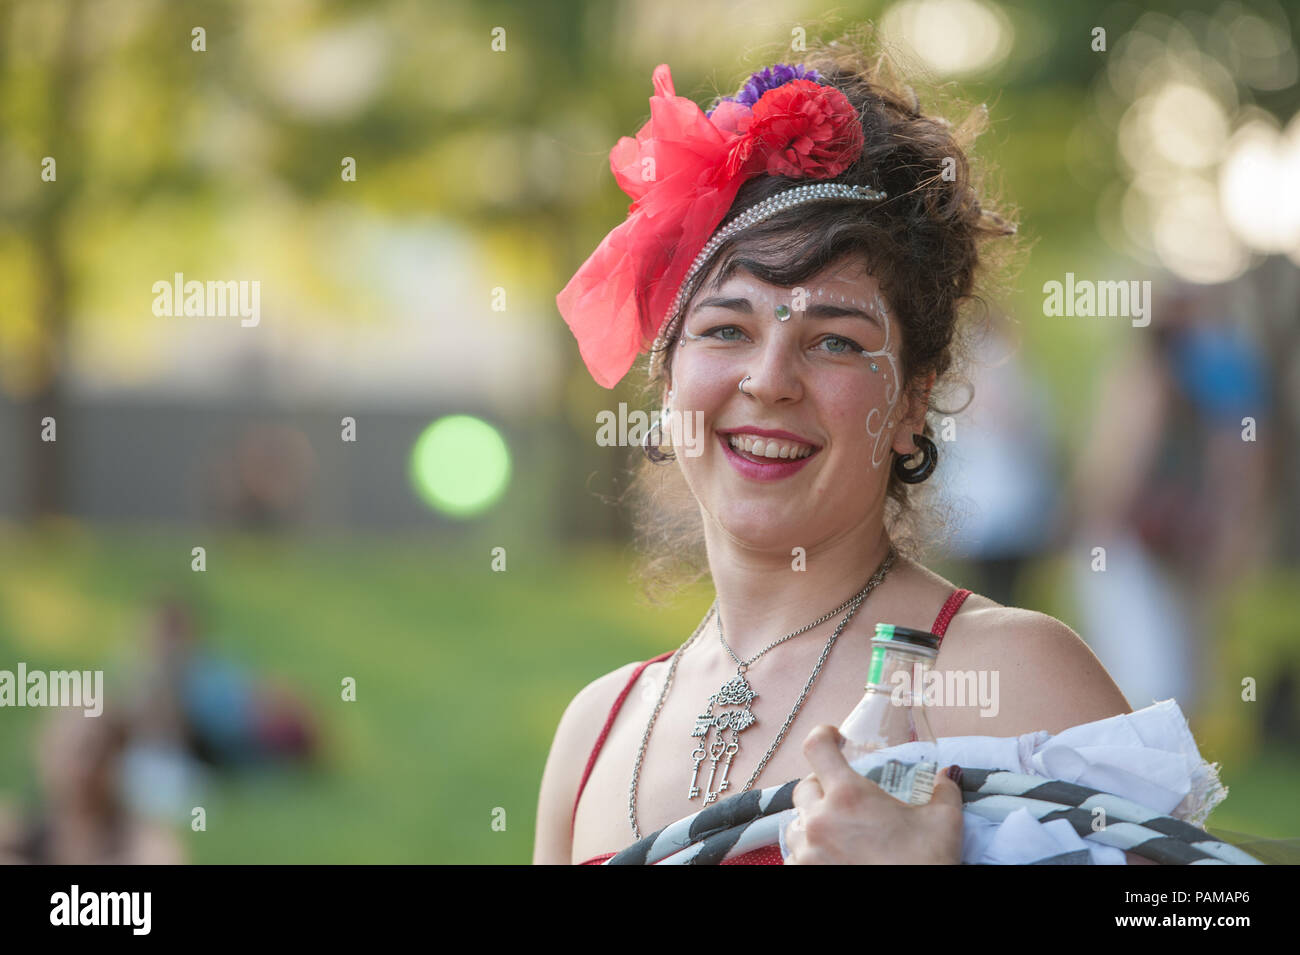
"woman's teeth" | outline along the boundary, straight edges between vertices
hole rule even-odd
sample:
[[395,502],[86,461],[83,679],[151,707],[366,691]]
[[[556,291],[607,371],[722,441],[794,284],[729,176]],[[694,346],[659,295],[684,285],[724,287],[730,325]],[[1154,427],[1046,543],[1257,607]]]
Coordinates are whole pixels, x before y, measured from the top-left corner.
[[739,434],[731,434],[726,437],[732,449],[743,451],[753,456],[777,459],[797,459],[806,457],[814,451],[811,446],[788,441],[755,437]]

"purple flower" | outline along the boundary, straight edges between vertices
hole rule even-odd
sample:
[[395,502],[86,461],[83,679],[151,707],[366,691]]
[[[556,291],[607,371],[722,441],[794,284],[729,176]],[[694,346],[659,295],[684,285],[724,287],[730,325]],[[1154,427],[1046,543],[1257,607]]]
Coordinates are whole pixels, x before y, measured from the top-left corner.
[[[735,96],[721,97],[719,101],[735,101],[752,108],[759,98],[768,91],[779,87],[795,79],[806,79],[813,82],[821,82],[815,69],[807,69],[800,65],[791,65],[779,63],[753,73]],[[705,115],[710,117],[714,109],[710,109]]]

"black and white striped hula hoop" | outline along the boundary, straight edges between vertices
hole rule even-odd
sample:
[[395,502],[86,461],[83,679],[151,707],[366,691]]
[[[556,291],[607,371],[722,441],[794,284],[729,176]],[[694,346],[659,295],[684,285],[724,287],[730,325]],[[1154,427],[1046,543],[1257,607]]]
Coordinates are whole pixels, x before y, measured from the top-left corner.
[[[1130,852],[1160,864],[1263,864],[1256,858],[1184,821],[1162,814],[1125,798],[1074,783],[1007,771],[963,767],[961,786],[964,808],[998,823],[1017,809],[1026,808],[1040,823],[1064,818],[1080,837]],[[605,861],[605,865],[687,864],[712,865],[778,842],[780,823],[777,815],[793,807],[793,792],[798,779],[777,786],[736,794],[656,831]],[[882,766],[869,769],[865,777],[879,783]],[[1101,828],[1093,829],[1097,817],[1103,820]]]

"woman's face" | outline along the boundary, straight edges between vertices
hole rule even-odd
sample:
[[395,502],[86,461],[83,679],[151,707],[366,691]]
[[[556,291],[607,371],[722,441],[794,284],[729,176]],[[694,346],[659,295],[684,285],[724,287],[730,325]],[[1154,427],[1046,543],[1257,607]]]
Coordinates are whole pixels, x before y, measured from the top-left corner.
[[832,265],[804,285],[787,288],[773,286],[740,269],[716,290],[702,289],[691,302],[673,355],[670,429],[672,446],[683,449],[682,415],[690,414],[703,430],[691,436],[696,454],[677,453],[678,465],[700,505],[727,534],[753,548],[808,546],[879,523],[894,450],[911,455],[913,431],[921,431],[925,403],[906,399],[901,382],[901,329],[862,260],[848,259]]

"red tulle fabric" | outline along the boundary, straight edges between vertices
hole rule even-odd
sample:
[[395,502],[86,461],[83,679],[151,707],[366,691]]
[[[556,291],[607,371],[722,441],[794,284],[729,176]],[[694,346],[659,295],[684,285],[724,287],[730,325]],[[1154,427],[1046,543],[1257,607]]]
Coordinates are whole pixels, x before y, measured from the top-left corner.
[[634,137],[622,137],[610,153],[610,166],[620,188],[632,199],[627,219],[608,234],[557,296],[558,309],[575,337],[584,362],[598,385],[612,389],[631,367],[638,354],[650,348],[693,261],[720,224],[744,181],[762,172],[799,177],[828,178],[841,172],[861,153],[862,133],[851,105],[841,91],[799,79],[767,92],[751,109],[737,102],[724,100],[708,117],[693,100],[675,95],[669,67],[663,63],[654,70],[649,120]]
[[597,384],[612,389],[631,367],[638,353],[650,347],[689,265],[727,212],[744,178],[729,172],[730,151],[745,138],[716,127],[693,100],[676,96],[667,64],[656,67],[653,76],[655,94],[650,98],[651,117],[634,138],[623,136],[610,153],[611,168],[620,188],[633,199],[627,220],[610,232],[557,296],[558,308],[578,341],[581,356]]

